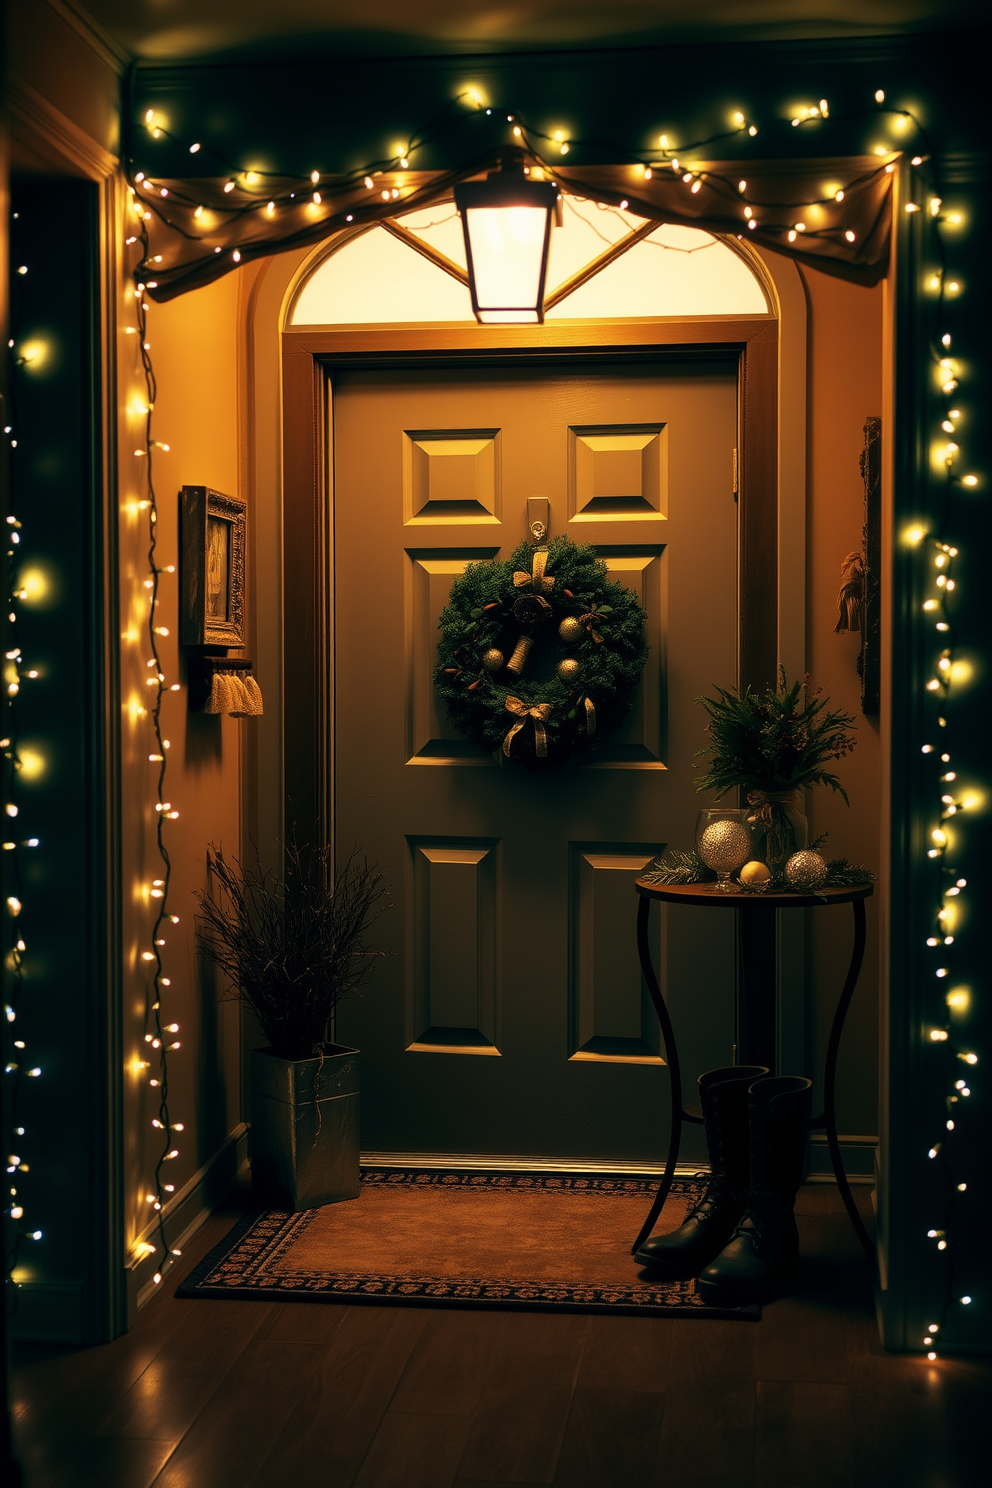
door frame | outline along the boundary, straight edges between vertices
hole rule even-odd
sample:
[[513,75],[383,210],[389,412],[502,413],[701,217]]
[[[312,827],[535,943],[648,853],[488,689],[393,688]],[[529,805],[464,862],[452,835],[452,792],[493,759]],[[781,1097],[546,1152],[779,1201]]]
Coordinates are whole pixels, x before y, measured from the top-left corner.
[[685,320],[499,327],[441,325],[292,329],[282,335],[283,431],[283,733],[295,742],[284,760],[284,809],[302,825],[316,823],[331,841],[333,789],[333,475],[327,432],[335,370],[430,368],[457,364],[494,367],[568,360],[577,367],[636,361],[672,363],[738,353],[739,682],[763,687],[774,683],[779,656],[779,323],[774,313],[763,316],[701,317]]

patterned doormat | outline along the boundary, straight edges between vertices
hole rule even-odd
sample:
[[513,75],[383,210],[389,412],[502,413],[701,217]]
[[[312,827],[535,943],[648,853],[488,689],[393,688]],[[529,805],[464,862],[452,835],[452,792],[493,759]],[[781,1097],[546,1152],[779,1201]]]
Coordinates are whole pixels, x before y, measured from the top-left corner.
[[[660,1281],[638,1267],[629,1251],[657,1188],[654,1180],[596,1175],[522,1174],[376,1167],[364,1170],[359,1198],[295,1214],[271,1210],[243,1218],[178,1288],[178,1297],[289,1300],[477,1308],[759,1319],[758,1306],[716,1307],[701,1299],[692,1280]],[[702,1188],[699,1179],[676,1179],[659,1228],[675,1230]]]

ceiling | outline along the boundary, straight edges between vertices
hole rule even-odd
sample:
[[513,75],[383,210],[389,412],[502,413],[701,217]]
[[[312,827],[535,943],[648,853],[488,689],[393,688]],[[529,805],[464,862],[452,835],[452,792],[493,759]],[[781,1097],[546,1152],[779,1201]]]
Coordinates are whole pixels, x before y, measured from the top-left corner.
[[613,46],[644,43],[840,38],[924,31],[988,23],[988,0],[277,0],[85,0],[59,0],[65,8],[87,11],[130,55],[161,63],[343,52],[386,55]]

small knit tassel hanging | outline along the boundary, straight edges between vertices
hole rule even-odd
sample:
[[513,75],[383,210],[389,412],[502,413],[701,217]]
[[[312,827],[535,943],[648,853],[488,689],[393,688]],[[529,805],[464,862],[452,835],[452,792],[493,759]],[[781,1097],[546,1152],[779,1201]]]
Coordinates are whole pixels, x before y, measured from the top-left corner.
[[263,715],[262,695],[257,683],[250,672],[242,672],[232,677],[238,696],[237,706],[232,709],[232,716],[240,718],[257,717]]
[[218,671],[213,674],[209,698],[204,708],[204,712],[210,714],[227,714],[231,712],[233,700],[230,683],[232,678],[228,675]]
[[226,715],[236,718],[260,717],[264,711],[261,690],[249,671],[242,665],[229,665],[223,670],[224,663],[220,662],[212,675],[209,696],[203,710],[207,714]]
[[252,674],[248,673],[244,679],[246,689],[252,704],[251,716],[262,716],[264,712],[263,697],[260,689]]
[[239,673],[235,672],[228,678],[232,696],[232,705],[229,711],[231,716],[237,718],[252,716],[254,711],[251,697],[243,678]]

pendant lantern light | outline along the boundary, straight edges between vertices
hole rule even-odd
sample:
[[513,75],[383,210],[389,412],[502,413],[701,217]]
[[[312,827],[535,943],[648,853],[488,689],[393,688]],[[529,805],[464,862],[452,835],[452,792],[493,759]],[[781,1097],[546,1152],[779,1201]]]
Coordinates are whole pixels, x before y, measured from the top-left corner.
[[455,202],[462,220],[473,310],[479,323],[543,323],[545,286],[551,229],[559,198],[558,187],[551,182],[530,180],[521,163],[515,160],[490,173],[485,181],[465,182],[454,189]]

